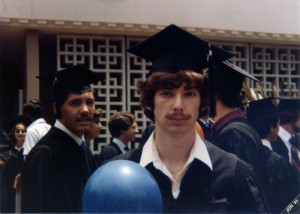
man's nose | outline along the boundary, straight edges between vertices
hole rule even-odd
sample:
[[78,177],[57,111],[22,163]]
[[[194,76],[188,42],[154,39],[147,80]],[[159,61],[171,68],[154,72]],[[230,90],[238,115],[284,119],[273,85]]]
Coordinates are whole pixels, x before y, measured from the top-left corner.
[[82,112],[88,112],[89,110],[89,108],[87,104],[83,104],[82,107]]
[[174,99],[175,99],[174,102],[174,106],[173,104],[174,111],[182,111],[183,109],[183,97],[180,95],[176,95]]

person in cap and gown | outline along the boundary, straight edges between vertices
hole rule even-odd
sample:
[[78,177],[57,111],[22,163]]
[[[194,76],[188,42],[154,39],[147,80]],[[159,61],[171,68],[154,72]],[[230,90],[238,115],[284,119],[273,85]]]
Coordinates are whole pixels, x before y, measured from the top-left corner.
[[38,78],[47,82],[53,82],[54,100],[53,107],[57,117],[55,124],[49,131],[36,145],[27,156],[21,175],[22,189],[22,195],[21,212],[40,213],[70,213],[81,212],[82,196],[85,185],[89,177],[96,170],[96,165],[93,159],[91,152],[85,144],[83,135],[90,127],[91,122],[93,118],[95,107],[95,100],[91,85],[99,80],[98,75],[90,70],[81,65],[76,65],[50,74],[38,76]]
[[277,138],[279,127],[279,116],[277,108],[273,102],[278,99],[276,99],[271,97],[252,101],[248,104],[247,111],[247,119],[257,131],[264,145],[261,151],[265,161],[260,164],[265,165],[263,174],[262,175],[262,183],[265,184],[265,190],[264,192],[268,200],[272,212],[279,213],[283,211],[288,205],[299,193],[299,186],[300,184],[297,180],[297,176],[288,161],[283,157],[273,151],[273,145]]
[[256,78],[240,68],[226,61],[217,65],[211,66],[209,73],[210,81],[209,85],[211,94],[210,95],[210,110],[211,116],[215,122],[212,127],[211,134],[211,141],[220,148],[236,155],[240,158],[253,166],[258,173],[261,172],[260,168],[261,166],[259,153],[257,152],[262,144],[259,135],[246,119],[246,115],[240,108],[242,105],[242,100],[241,93],[242,87],[245,77],[256,80]]
[[[129,49],[128,52],[153,62],[148,79],[139,81],[137,85],[141,105],[147,117],[153,121],[155,125],[154,129],[147,141],[139,148],[117,157],[120,159],[127,159],[138,163],[144,167],[152,174],[159,186],[163,200],[163,212],[169,213],[174,212],[197,212],[231,212],[264,212],[268,209],[251,166],[240,160],[235,156],[224,152],[210,143],[201,139],[195,130],[195,124],[198,118],[201,107],[206,102],[207,92],[207,75],[201,74],[203,68],[207,67],[208,43],[174,25],[170,25],[145,41]],[[222,61],[232,56],[230,53],[212,46],[219,60]]]
[[280,125],[277,140],[272,144],[273,150],[282,156],[286,158],[287,161],[291,163],[300,176],[300,170],[299,159],[300,155],[299,150],[300,146],[300,139],[299,135],[300,135],[297,131],[300,127],[300,99],[294,98],[281,98],[277,108],[279,113],[280,121]]

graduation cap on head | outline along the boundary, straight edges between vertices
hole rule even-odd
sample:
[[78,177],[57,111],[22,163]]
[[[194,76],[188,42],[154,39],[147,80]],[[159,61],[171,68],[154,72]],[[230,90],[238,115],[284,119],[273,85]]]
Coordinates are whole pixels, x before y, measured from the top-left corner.
[[259,121],[261,118],[266,117],[278,117],[278,113],[276,105],[274,104],[274,100],[279,98],[269,97],[268,98],[264,98],[262,99],[256,100],[249,102],[247,110],[247,119],[250,121]]
[[[260,81],[248,72],[241,68],[233,64],[228,61],[221,62],[223,63],[221,64],[225,65],[227,71],[230,70],[235,72],[239,74],[244,77],[251,79],[255,81],[260,82]],[[229,75],[231,74],[227,74],[225,75]]]
[[58,71],[54,73],[46,74],[38,76],[36,77],[40,80],[53,85],[55,91],[71,93],[81,93],[83,92],[91,89],[91,84],[96,84],[99,80],[100,82],[100,76],[96,73],[86,68],[85,66],[81,65],[75,65],[62,70]]
[[[209,68],[208,74],[209,78],[209,83],[210,111],[211,117],[215,117],[215,95],[221,95],[219,94],[215,94],[218,93],[230,93],[233,95],[232,97],[239,95],[242,89],[244,80],[246,78],[252,79],[253,80],[258,82],[260,81],[243,69],[233,64],[228,61],[224,61],[224,62],[213,64],[210,63]],[[221,87],[221,89],[215,89],[219,87]]]
[[88,69],[82,65],[75,65],[62,70],[58,71],[54,73],[46,74],[38,76],[36,77],[40,80],[53,85],[53,89],[54,101],[56,105],[56,110],[57,118],[60,119],[61,115],[60,109],[63,104],[71,93],[80,94],[92,90],[91,84],[96,84],[100,79],[100,75]]
[[280,98],[278,106],[278,110],[279,112],[286,111],[300,111],[300,99],[298,98]]
[[[202,73],[202,70],[208,67],[208,63],[207,58],[209,50],[209,43],[187,32],[180,28],[175,25],[170,25],[164,29],[151,37],[140,43],[128,49],[128,52],[133,54],[146,60],[152,62],[152,67],[149,74],[160,71],[173,73],[182,70],[192,70],[197,72]],[[212,50],[214,55],[215,63],[224,61],[234,56],[232,53],[226,51],[215,46],[211,45]]]

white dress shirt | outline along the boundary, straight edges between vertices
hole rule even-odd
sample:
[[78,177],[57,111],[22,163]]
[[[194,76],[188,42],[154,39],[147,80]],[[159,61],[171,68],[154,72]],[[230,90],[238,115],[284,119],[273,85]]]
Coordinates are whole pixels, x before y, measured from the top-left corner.
[[[285,144],[285,146],[286,146],[288,150],[289,160],[290,164],[292,162],[291,158],[291,154],[292,150],[291,152],[292,148],[291,150],[292,146],[291,143],[289,141],[292,136],[290,133],[280,126],[279,129],[278,135],[282,140]],[[298,157],[300,157],[300,153],[298,149]]]
[[206,147],[204,143],[198,134],[196,132],[196,138],[192,149],[189,157],[185,165],[176,178],[173,178],[172,174],[171,173],[167,168],[160,158],[157,150],[154,138],[154,131],[149,138],[145,144],[142,153],[140,163],[145,168],[148,164],[153,163],[154,167],[159,170],[167,176],[168,176],[171,181],[172,185],[172,193],[174,198],[177,198],[180,192],[180,186],[182,179],[184,176],[190,165],[195,158],[198,159],[204,163],[212,170],[212,163],[208,152]]
[[25,157],[30,151],[43,136],[50,130],[51,126],[42,118],[36,120],[29,125],[26,130],[26,135],[25,137],[23,154]]

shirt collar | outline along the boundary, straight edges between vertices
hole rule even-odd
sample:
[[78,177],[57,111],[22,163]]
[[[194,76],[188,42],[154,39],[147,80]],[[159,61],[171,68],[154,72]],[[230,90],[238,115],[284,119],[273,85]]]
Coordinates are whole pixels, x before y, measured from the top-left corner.
[[[140,164],[144,167],[153,162],[154,166],[158,163],[161,163],[161,161],[155,144],[154,135],[155,130],[150,136],[143,148],[141,157]],[[196,138],[187,163],[192,162],[195,158],[199,160],[205,164],[212,170],[212,163],[207,149],[206,146],[203,141],[197,133],[196,134]]]
[[289,140],[292,136],[289,132],[284,129],[283,127],[279,126],[279,130],[278,134],[282,140],[286,143],[290,141]]
[[209,120],[210,119],[205,120],[201,118],[198,120],[206,126],[208,126]]
[[267,147],[271,150],[273,151],[270,141],[266,139],[261,139],[263,145]]
[[22,151],[20,150],[24,148],[23,147],[22,145],[19,149],[15,144],[14,148],[19,151]]
[[79,146],[85,141],[84,136],[81,138],[80,138],[73,133],[68,129],[58,120],[56,120],[55,124],[53,125],[57,128],[61,130],[67,134],[73,139],[74,139]]
[[123,150],[124,150],[125,145],[126,146],[123,142],[116,138],[112,138],[114,139],[112,141],[116,144],[117,144],[120,149]]

